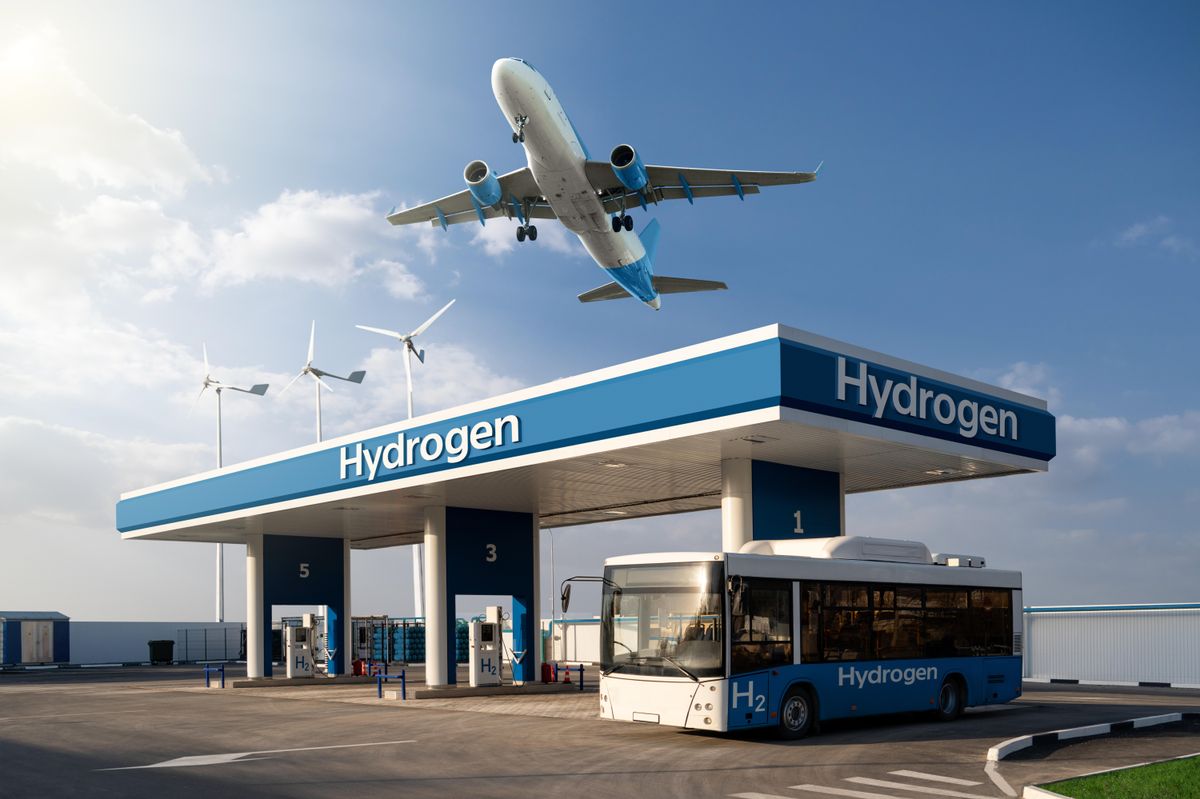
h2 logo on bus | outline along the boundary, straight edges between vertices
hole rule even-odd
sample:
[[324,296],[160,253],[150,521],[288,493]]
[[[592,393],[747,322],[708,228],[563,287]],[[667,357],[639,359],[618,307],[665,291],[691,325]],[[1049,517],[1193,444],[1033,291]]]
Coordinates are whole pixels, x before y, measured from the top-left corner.
[[749,680],[744,683],[745,689],[741,691],[741,686],[736,682],[731,683],[732,701],[731,709],[736,711],[739,707],[741,698],[746,700],[746,711],[753,713],[761,713],[766,711],[766,694],[755,694],[755,680]]

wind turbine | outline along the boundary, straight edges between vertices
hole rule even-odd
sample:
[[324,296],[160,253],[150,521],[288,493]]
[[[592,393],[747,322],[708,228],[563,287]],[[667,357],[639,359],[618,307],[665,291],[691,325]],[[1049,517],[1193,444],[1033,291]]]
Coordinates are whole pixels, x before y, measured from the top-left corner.
[[[205,374],[201,390],[193,404],[193,410],[206,390],[213,388],[217,398],[217,468],[223,467],[223,459],[221,395],[224,390],[228,390],[261,396],[265,394],[269,384],[256,384],[248,388],[239,387],[222,383],[211,376],[211,371],[207,355],[206,344],[202,344],[202,348]],[[224,622],[223,563],[223,544],[218,542],[216,568],[216,622]]]
[[418,360],[423,364],[425,360],[425,351],[416,347],[413,341],[416,337],[422,334],[443,314],[455,303],[453,299],[421,325],[408,334],[403,334],[396,331],[360,325],[355,325],[360,329],[397,339],[404,347],[404,358],[407,387],[407,407],[409,419],[413,418],[413,393],[411,356],[415,354]]
[[[417,348],[413,342],[416,337],[422,334],[443,314],[455,303],[453,299],[421,325],[408,334],[402,334],[396,331],[360,325],[355,325],[360,329],[395,338],[404,346],[404,360],[407,388],[407,407],[409,420],[414,417],[411,357],[414,353],[423,365],[425,358],[425,351]],[[414,606],[415,616],[424,616],[424,599],[423,544],[415,544],[413,552]]]
[[315,392],[316,406],[316,442],[322,442],[321,392],[322,388],[333,392],[333,389],[320,378],[328,377],[358,384],[362,382],[366,374],[363,370],[355,371],[345,377],[321,370],[313,365],[315,349],[315,319],[310,330],[310,339],[306,363],[302,370],[288,383],[278,396],[282,396],[298,380],[306,374],[313,379]]

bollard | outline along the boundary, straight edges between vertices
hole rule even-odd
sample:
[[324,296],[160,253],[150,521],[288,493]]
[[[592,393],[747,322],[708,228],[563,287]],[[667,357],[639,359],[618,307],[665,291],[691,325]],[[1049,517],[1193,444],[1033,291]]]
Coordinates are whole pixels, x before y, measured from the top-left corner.
[[406,691],[406,672],[403,668],[400,674],[401,688],[401,700],[407,700]]
[[579,690],[582,692],[584,689],[584,667],[582,663],[579,666]]
[[556,661],[553,665],[553,682],[559,682],[558,668],[558,664]]
[[377,675],[377,698],[382,699],[383,679],[381,675]]

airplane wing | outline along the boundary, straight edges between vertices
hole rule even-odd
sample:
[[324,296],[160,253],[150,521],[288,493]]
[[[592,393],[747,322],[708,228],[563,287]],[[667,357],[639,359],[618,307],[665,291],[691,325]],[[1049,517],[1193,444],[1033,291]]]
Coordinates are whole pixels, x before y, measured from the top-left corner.
[[469,191],[465,189],[437,200],[410,208],[394,210],[386,217],[392,225],[403,225],[425,223],[444,227],[448,225],[478,221],[480,211],[485,219],[500,217],[510,218],[524,214],[525,205],[529,205],[529,217],[541,219],[556,219],[555,214],[546,201],[529,169],[525,167],[498,177],[503,193],[503,201],[496,206],[482,207],[478,212]]
[[624,207],[635,207],[644,201],[656,203],[662,200],[703,198],[721,196],[741,196],[758,193],[761,187],[811,182],[817,178],[817,172],[773,172],[713,169],[652,165],[645,166],[650,182],[641,192],[630,192],[616,177],[610,164],[604,161],[587,161],[585,168],[588,179],[600,193],[607,211],[617,214]]

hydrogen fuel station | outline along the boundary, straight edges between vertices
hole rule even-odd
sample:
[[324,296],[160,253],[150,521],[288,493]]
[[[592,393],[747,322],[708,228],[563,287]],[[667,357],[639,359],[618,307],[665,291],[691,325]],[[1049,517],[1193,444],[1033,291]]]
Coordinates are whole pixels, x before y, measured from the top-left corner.
[[535,681],[539,664],[539,531],[544,528],[721,508],[722,551],[735,552],[753,540],[808,539],[845,536],[845,494],[1047,470],[1055,451],[1055,421],[1040,399],[781,325],[771,325],[127,493],[116,504],[116,526],[124,539],[243,543],[247,559],[247,667],[249,678],[271,676],[270,631],[273,605],[327,605],[331,639],[330,675],[350,672],[350,551],[425,543],[426,681],[432,687],[456,683],[454,597],[470,594],[512,596],[514,682]]

